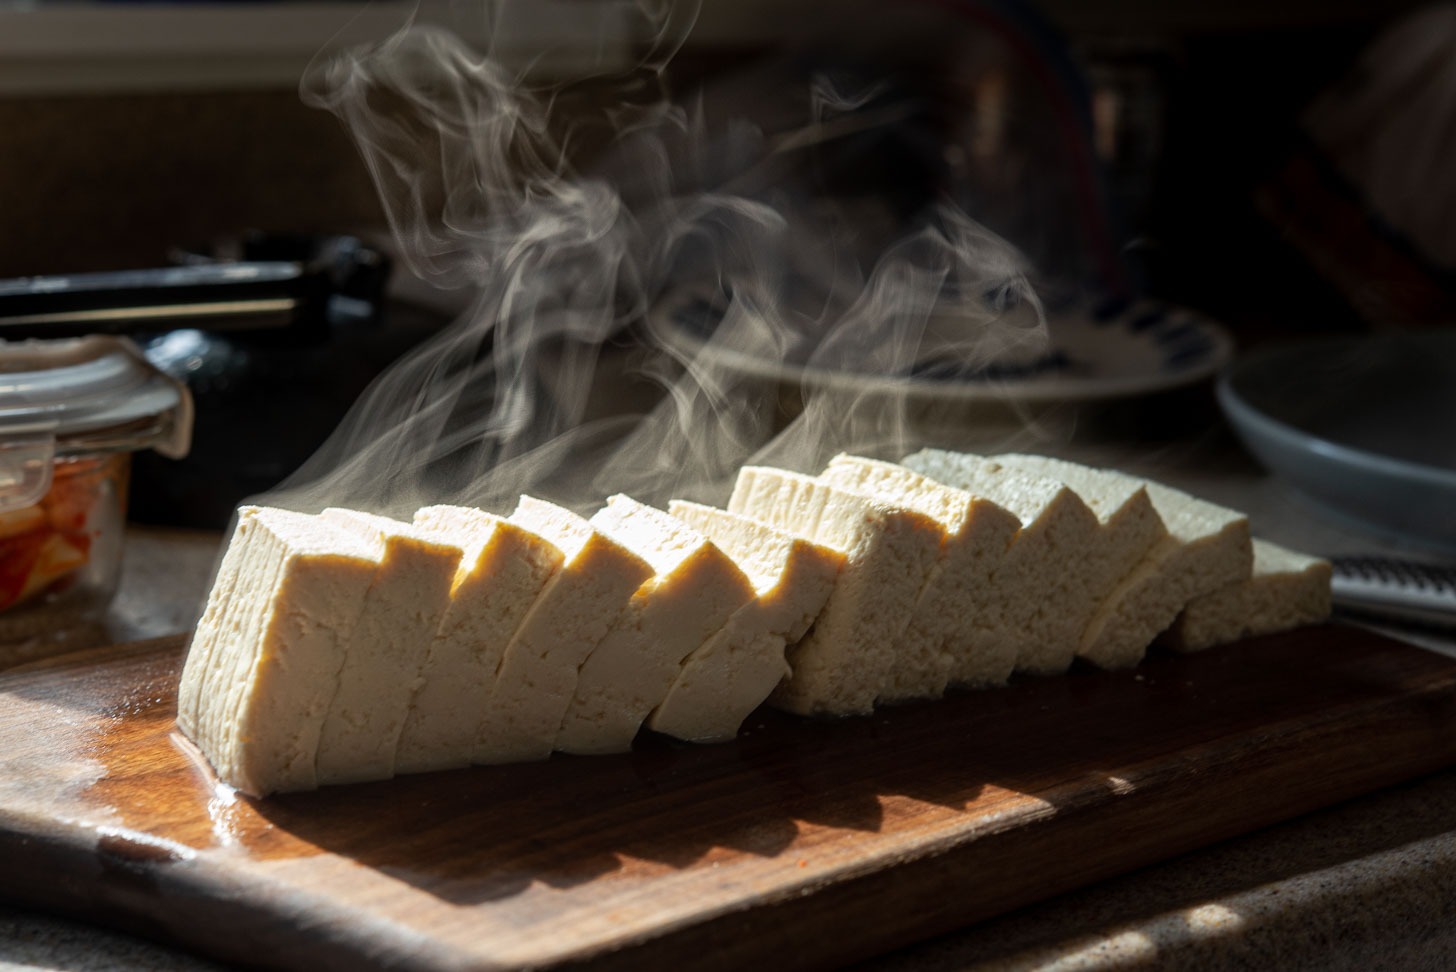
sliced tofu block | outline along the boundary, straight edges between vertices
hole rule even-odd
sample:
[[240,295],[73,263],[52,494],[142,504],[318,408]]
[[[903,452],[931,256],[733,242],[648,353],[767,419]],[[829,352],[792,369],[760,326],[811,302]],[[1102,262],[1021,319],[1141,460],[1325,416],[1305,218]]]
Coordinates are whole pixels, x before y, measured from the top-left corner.
[[205,755],[222,781],[250,795],[315,788],[319,782],[314,765],[322,728],[369,588],[382,564],[383,545],[370,542],[317,517],[272,508],[243,507],[223,561],[223,567],[197,631],[184,670],[179,691],[179,726]]
[[716,742],[734,738],[747,715],[763,703],[790,671],[785,656],[786,645],[800,640],[823,608],[845,559],[842,553],[733,513],[695,503],[672,501],[669,513],[704,534],[737,563],[753,583],[755,595],[684,661],[665,698],[647,719],[651,729],[692,742]]
[[579,754],[601,754],[627,751],[646,717],[666,696],[686,657],[726,623],[732,615],[755,596],[752,584],[731,558],[699,532],[668,514],[618,494],[590,519],[592,526],[628,547],[652,565],[655,574],[634,593],[618,620],[581,667],[574,697],[565,715],[556,743],[557,750]]
[[871,712],[896,663],[893,646],[910,622],[912,608],[938,559],[945,532],[935,520],[919,512],[877,501],[804,475],[783,470],[749,466],[740,470],[728,509],[844,553],[846,562],[818,618],[802,639],[788,649],[791,676],[776,689],[770,702],[788,711],[809,715],[851,715]]
[[1326,620],[1331,614],[1331,565],[1325,560],[1301,554],[1256,538],[1253,543],[1252,576],[1192,600],[1184,607],[1174,624],[1161,635],[1160,642],[1181,651],[1192,652],[1254,636],[1272,633]]
[[947,533],[941,559],[911,611],[909,623],[893,647],[896,661],[880,699],[887,701],[940,697],[950,682],[976,687],[1004,684],[1012,672],[1016,658],[1016,640],[1006,629],[1006,615],[991,583],[1021,526],[1017,516],[988,499],[937,482],[901,465],[842,454],[832,460],[819,479],[893,505],[902,505],[936,519]]
[[553,543],[563,554],[562,565],[545,585],[505,651],[486,712],[475,761],[493,763],[543,759],[549,756],[577,687],[579,669],[618,619],[635,591],[654,574],[648,561],[598,530],[577,514],[545,501],[525,496],[508,519]]
[[459,544],[442,542],[406,523],[356,510],[326,509],[320,518],[384,548],[381,565],[365,596],[363,608],[348,643],[348,655],[321,731],[316,766],[320,785],[386,779],[394,775],[395,751],[430,644],[449,603],[450,589],[463,553]]
[[1106,597],[1083,633],[1078,653],[1103,668],[1126,668],[1138,663],[1158,634],[1169,626],[1188,601],[1249,577],[1253,556],[1247,516],[1191,496],[1186,493],[1110,470],[1094,469],[1065,461],[1035,456],[1006,456],[999,459],[1013,467],[1063,480],[1085,498],[1145,488],[1168,532]]
[[486,715],[504,652],[549,579],[562,564],[562,551],[540,536],[505,519],[477,509],[452,506],[429,506],[416,512],[413,526],[427,536],[460,544],[464,553],[452,583],[449,605],[431,641],[396,750],[396,773],[419,772],[470,765],[485,746]]
[[1070,666],[1087,624],[1110,590],[1139,562],[1163,530],[1145,491],[1139,488],[1095,499],[1096,507],[1087,504],[1070,486],[1051,478],[1027,474],[991,458],[937,450],[925,450],[906,458],[902,464],[944,483],[987,498],[1016,514],[1022,526],[996,577],[997,596],[1004,600],[1008,629],[1017,639],[1017,669],[1035,674],[1059,674]]

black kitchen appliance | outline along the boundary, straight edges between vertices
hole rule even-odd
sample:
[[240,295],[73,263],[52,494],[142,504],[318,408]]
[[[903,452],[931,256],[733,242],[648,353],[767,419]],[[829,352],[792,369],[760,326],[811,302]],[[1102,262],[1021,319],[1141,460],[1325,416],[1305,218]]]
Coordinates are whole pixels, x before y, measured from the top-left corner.
[[251,233],[206,247],[175,251],[173,267],[0,281],[0,339],[44,339],[91,333],[128,334],[158,369],[186,383],[196,404],[196,421],[192,452],[182,461],[139,455],[133,473],[130,518],[145,523],[214,528],[225,526],[239,501],[272,488],[319,447],[367,385],[401,354],[441,328],[447,320],[437,312],[385,297],[392,262],[385,254],[354,237]]

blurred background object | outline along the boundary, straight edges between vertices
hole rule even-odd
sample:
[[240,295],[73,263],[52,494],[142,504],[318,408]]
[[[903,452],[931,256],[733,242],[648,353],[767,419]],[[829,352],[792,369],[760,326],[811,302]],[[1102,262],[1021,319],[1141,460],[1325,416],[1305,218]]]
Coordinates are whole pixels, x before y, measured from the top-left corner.
[[1315,338],[1265,347],[1245,356],[1222,377],[1218,391],[1223,409],[1241,439],[1262,464],[1320,505],[1320,510],[1376,534],[1448,557],[1456,556],[1456,439],[1450,432],[1456,425],[1456,327]]
[[189,387],[195,405],[196,435],[193,451],[179,462],[144,454],[135,463],[136,492],[131,507],[131,517],[145,523],[217,528],[226,525],[239,501],[273,487],[320,446],[366,387],[397,358],[441,328],[449,318],[411,302],[386,296],[392,261],[385,254],[354,237],[253,232],[173,252],[174,259],[185,267],[202,270],[278,266],[295,269],[287,282],[300,298],[286,316],[272,326],[245,328],[197,321],[190,327],[169,327],[166,318],[138,329],[142,350],[155,366]]
[[[709,2],[663,81],[681,103],[738,109],[767,136],[775,185],[797,180],[851,205],[867,252],[948,196],[1024,252],[1052,312],[1083,297],[1138,296],[1221,325],[1242,348],[1285,336],[1358,332],[1377,324],[1438,316],[1451,292],[1438,253],[1410,220],[1439,206],[1401,208],[1373,190],[1368,200],[1329,190],[1327,174],[1337,170],[1348,185],[1381,164],[1380,185],[1420,184],[1426,201],[1451,197],[1452,177],[1439,167],[1440,152],[1391,153],[1392,130],[1439,145],[1440,118],[1424,123],[1416,111],[1438,112],[1451,71],[1441,60],[1442,7],[1397,27],[1418,5],[1350,0],[1267,4],[932,0],[892,6],[863,1]],[[31,4],[0,9],[0,278],[161,266],[179,241],[238,238],[248,226],[306,238],[354,235],[387,248],[388,229],[370,176],[336,121],[301,104],[296,85],[304,66],[336,33],[383,36],[417,10],[415,4],[292,4]],[[322,435],[335,404],[470,297],[429,293],[397,271],[381,317],[334,331],[340,345],[256,348],[226,335],[166,337],[154,350],[193,382],[200,418],[194,465],[217,449],[226,486],[193,511],[176,499],[204,492],[183,468],[159,459],[153,505],[134,492],[138,516],[213,523],[231,500],[265,488],[305,451],[303,428]],[[573,64],[630,61],[630,43],[603,3],[508,5],[514,21],[425,3],[418,15],[445,18],[544,82],[571,74]],[[300,429],[299,443],[276,442],[279,459],[244,461],[263,415],[266,427]],[[556,120],[565,129],[593,106],[590,81],[562,88]],[[580,129],[569,143],[584,172],[603,162],[601,133]],[[1087,334],[1141,335],[1154,319],[1110,304],[1117,327]],[[1380,100],[1420,83],[1429,93],[1383,113]],[[811,98],[813,76],[827,77],[849,101]],[[1286,178],[1329,145],[1319,179]],[[1402,313],[1373,313],[1372,296],[1399,294]],[[1420,158],[1428,168],[1403,180],[1390,165]],[[1389,227],[1411,227],[1406,249],[1392,248]],[[777,93],[783,80],[799,82],[800,102]],[[1372,86],[1383,62],[1399,70]],[[1121,357],[1110,337],[1094,346]],[[1142,409],[1163,417],[1197,410]],[[445,310],[420,309],[421,296]]]
[[1375,326],[1414,326],[1456,322],[1456,112],[1456,5],[1440,4],[1412,13],[1384,31],[1363,53],[1347,73],[1322,91],[1300,118],[1294,150],[1258,194],[1262,210],[1362,318]]
[[[905,191],[924,193],[949,182],[1046,267],[1113,258],[1153,295],[1208,312],[1232,325],[1335,328],[1357,324],[1338,287],[1317,275],[1259,215],[1251,199],[1285,158],[1302,116],[1313,100],[1347,74],[1370,39],[1416,5],[1369,2],[1256,4],[1016,3],[929,2],[894,5],[860,2],[730,3],[708,0],[685,48],[669,67],[671,85],[680,94],[794,52],[816,51],[866,75],[883,65],[936,100],[916,123],[934,122],[943,144],[901,143],[917,167]],[[0,170],[0,277],[157,265],[177,241],[217,238],[255,226],[310,234],[382,229],[378,200],[353,148],[334,122],[301,104],[295,87],[306,61],[360,13],[352,4],[173,4],[154,6],[43,3],[0,7]],[[581,11],[610,5],[576,3],[569,18],[554,4],[519,31],[558,67],[582,51],[612,48],[611,21],[583,25]],[[372,6],[372,30],[381,35],[404,20],[410,3]],[[483,42],[495,25],[464,14],[455,19]],[[1095,247],[1086,235],[1095,227],[1104,237]]]

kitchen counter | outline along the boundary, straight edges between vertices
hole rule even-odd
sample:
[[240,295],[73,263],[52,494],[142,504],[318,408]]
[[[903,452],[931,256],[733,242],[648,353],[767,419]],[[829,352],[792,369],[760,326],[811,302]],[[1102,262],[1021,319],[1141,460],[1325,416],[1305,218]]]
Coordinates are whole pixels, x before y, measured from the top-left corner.
[[[1456,773],[1456,768],[1204,849],[873,960],[864,969],[1207,969],[1264,968],[1306,969],[1447,968],[1456,963],[1456,928],[1449,903],[1456,900]],[[1368,552],[1410,553],[1398,543],[1376,540],[1311,509],[1301,497],[1257,469],[1220,434],[1157,449],[1130,445],[1062,449],[1070,457],[1140,471],[1219,502],[1248,510],[1258,535],[1324,554]],[[107,632],[117,641],[186,630],[199,608],[220,540],[216,533],[133,527],[129,534],[123,584]],[[11,908],[0,908],[0,968],[81,969],[207,969],[215,966],[174,950],[86,925]],[[1452,652],[1452,643],[1425,635],[1425,647]]]

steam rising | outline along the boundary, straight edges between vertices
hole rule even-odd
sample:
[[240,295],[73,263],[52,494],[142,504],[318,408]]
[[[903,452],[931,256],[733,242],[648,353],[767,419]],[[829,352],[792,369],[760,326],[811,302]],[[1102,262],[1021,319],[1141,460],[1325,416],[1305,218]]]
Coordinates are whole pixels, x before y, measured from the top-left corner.
[[[896,451],[913,445],[904,392],[884,380],[933,367],[977,371],[998,360],[1034,356],[1045,343],[1045,327],[1020,254],[952,206],[934,202],[906,221],[872,198],[833,199],[804,179],[799,156],[811,147],[905,115],[881,84],[846,89],[821,76],[786,97],[804,106],[802,128],[766,133],[738,118],[714,118],[704,99],[686,106],[669,102],[663,73],[691,27],[693,8],[645,1],[626,9],[646,52],[629,70],[549,85],[535,85],[441,29],[414,23],[386,41],[318,58],[303,82],[304,100],[335,113],[355,139],[378,188],[402,258],[411,271],[437,286],[474,290],[471,310],[374,382],[327,444],[267,501],[304,510],[339,504],[405,516],[425,502],[451,502],[502,510],[527,491],[586,508],[618,490],[658,504],[673,496],[718,500],[739,465],[757,460],[810,470],[839,449]],[[803,411],[784,426],[773,385],[740,364],[786,361],[805,376]],[[640,411],[601,398],[624,378],[653,393]]]

